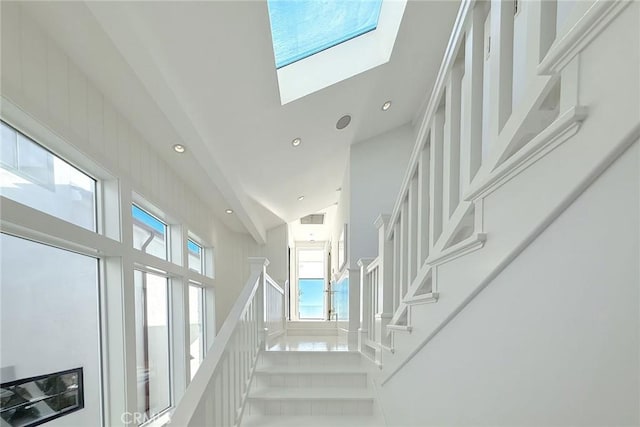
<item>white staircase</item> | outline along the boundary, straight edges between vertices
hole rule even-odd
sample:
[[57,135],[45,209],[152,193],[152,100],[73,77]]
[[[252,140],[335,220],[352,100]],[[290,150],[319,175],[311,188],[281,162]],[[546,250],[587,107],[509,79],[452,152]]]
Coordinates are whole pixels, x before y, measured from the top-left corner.
[[261,352],[250,390],[241,424],[242,427],[266,426],[324,426],[329,425],[352,426],[385,426],[384,422],[376,403],[375,392],[369,370],[373,366],[356,351],[285,351],[278,350]]

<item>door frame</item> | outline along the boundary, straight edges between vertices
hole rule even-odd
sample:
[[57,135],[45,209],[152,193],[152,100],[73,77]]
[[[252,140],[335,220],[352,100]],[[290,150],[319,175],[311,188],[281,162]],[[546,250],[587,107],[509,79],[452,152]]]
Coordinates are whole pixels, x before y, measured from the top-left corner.
[[294,268],[292,269],[293,273],[293,277],[290,294],[291,320],[301,320],[299,314],[299,286],[298,282],[299,278],[299,271],[298,254],[300,250],[323,250],[323,259],[324,265],[322,270],[325,277],[323,279],[323,292],[325,296],[323,299],[323,318],[319,319],[303,319],[306,320],[315,320],[322,321],[327,320],[328,311],[326,293],[328,284],[327,269],[327,258],[328,254],[326,241],[311,242],[309,241],[295,241],[292,253]]

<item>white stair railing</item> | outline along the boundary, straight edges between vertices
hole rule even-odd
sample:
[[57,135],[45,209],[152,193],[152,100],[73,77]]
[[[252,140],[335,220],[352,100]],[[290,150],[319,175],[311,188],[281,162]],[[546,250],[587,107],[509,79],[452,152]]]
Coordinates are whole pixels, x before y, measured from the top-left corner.
[[240,422],[250,383],[260,350],[265,346],[266,332],[273,336],[280,330],[284,330],[284,291],[266,274],[267,258],[249,258],[251,269],[250,276],[203,362],[171,417],[170,424],[183,427],[192,426],[237,426]]
[[378,258],[363,259],[361,265],[361,350],[381,364],[381,349],[393,350],[393,333],[411,332],[411,306],[438,301],[438,266],[483,247],[486,239],[483,218],[484,198],[577,133],[588,112],[579,102],[580,53],[605,25],[630,3],[622,1],[597,0],[588,6],[575,24],[561,25],[557,0],[493,0],[486,2],[463,0],[433,90],[422,115],[415,145],[392,214],[378,218],[379,239]]
[[272,278],[267,275],[265,283],[265,324],[267,337],[267,341],[285,333],[285,290],[277,284]]

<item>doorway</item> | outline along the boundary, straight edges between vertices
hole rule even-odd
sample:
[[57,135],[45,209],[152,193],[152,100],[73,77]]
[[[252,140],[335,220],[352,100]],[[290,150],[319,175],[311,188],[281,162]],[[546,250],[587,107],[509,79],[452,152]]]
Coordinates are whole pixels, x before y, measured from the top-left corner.
[[325,293],[326,287],[325,248],[323,247],[297,248],[297,298],[298,318],[301,320],[325,320],[327,311]]

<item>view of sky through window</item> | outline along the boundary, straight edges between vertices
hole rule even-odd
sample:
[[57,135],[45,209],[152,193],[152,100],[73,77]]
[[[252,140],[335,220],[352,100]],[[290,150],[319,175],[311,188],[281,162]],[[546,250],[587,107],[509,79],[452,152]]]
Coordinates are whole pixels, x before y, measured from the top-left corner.
[[276,68],[280,68],[361,35],[376,29],[383,0],[268,0],[268,4],[275,58]]

